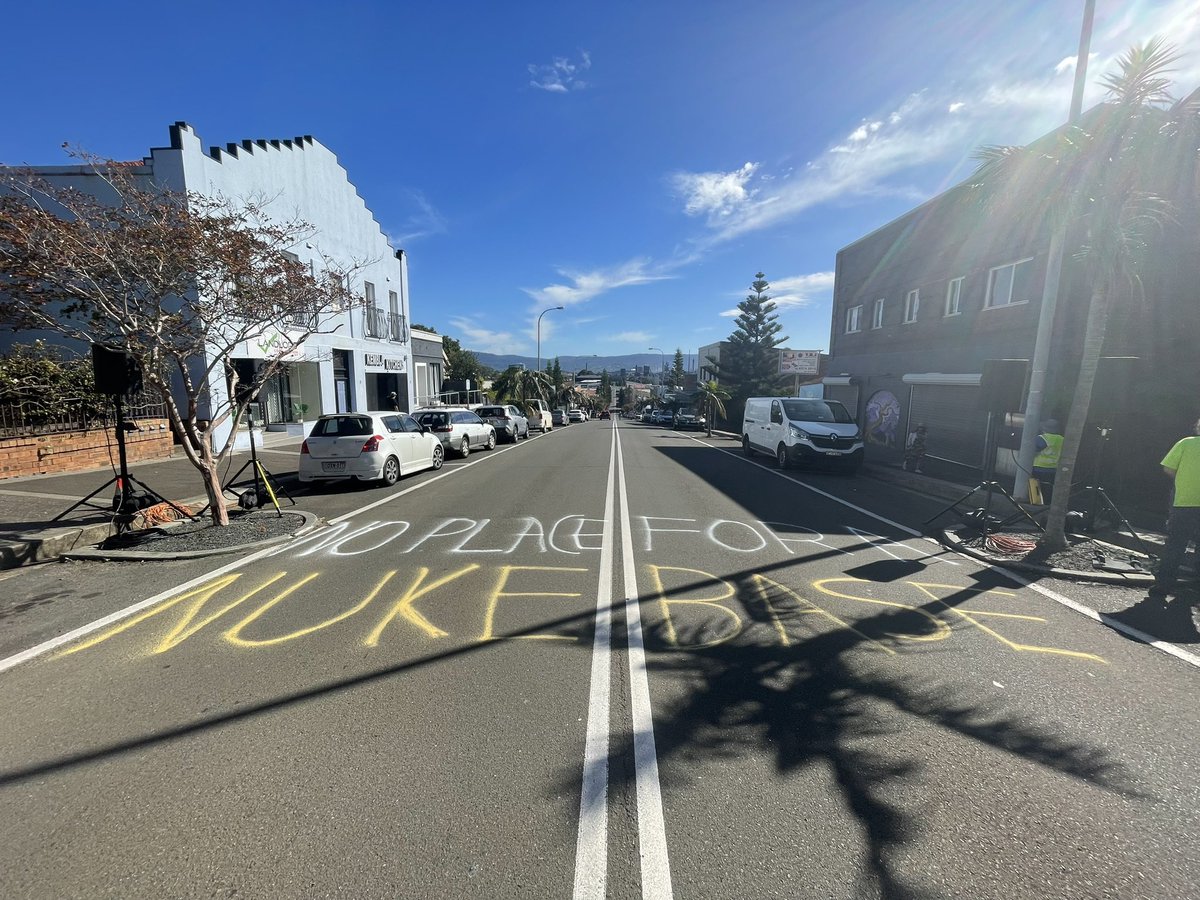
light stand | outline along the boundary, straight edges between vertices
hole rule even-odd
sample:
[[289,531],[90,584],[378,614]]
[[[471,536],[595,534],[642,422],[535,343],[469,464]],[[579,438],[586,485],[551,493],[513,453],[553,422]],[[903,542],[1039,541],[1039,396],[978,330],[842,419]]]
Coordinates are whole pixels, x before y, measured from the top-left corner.
[[1102,509],[1113,517],[1113,521],[1121,526],[1132,535],[1142,553],[1148,556],[1153,556],[1131,525],[1101,484],[1101,475],[1107,447],[1113,428],[1106,423],[1094,427],[1100,440],[1092,468],[1091,483],[1079,489],[1076,494],[1086,494],[1087,498],[1083,521],[1083,529],[1090,533],[1094,533]]
[[[248,510],[258,507],[264,507],[268,499],[274,505],[278,518],[283,518],[277,495],[282,494],[293,507],[297,503],[282,487],[277,480],[258,459],[254,437],[254,422],[253,415],[247,406],[247,423],[250,440],[250,459],[222,486],[222,493],[227,492],[237,494],[239,506]],[[247,467],[251,468],[253,476],[253,492],[247,491],[240,494],[232,489]]]
[[[969,524],[979,528],[984,541],[995,528],[1002,527],[1023,516],[1039,531],[1044,530],[1034,517],[1022,506],[1004,486],[995,480],[996,429],[994,412],[989,410],[985,435],[984,462],[981,482],[957,499],[926,520],[924,524],[928,525],[949,511],[954,510]],[[990,514],[994,493],[999,493],[1009,501],[1016,512],[1007,519],[995,521]],[[957,507],[980,491],[984,491],[984,506],[971,513],[962,513]]]

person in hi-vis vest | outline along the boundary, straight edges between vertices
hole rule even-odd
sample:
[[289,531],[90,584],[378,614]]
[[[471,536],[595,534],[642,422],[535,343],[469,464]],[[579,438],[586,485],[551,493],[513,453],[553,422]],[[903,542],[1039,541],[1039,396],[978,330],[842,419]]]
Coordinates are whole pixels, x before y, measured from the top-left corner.
[[1033,461],[1033,475],[1039,483],[1044,503],[1048,505],[1051,503],[1055,476],[1059,462],[1064,438],[1059,432],[1059,423],[1053,418],[1044,421],[1035,443],[1036,455]]

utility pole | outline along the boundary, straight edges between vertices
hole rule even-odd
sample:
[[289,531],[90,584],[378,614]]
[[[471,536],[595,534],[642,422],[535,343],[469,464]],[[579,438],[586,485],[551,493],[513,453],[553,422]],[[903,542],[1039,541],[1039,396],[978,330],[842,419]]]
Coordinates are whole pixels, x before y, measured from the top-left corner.
[[[1053,333],[1053,328],[1063,264],[1066,233],[1070,223],[1065,221],[1054,228],[1048,250],[1047,267],[1031,369],[1029,389],[1026,401],[1025,414],[1013,493],[1015,499],[1024,502],[1029,500],[1029,480],[1036,451],[1036,437],[1040,431],[1046,378]],[[1086,0],[1076,65],[1074,85],[1067,127],[1076,123],[1081,115],[1095,4],[1095,0]]]

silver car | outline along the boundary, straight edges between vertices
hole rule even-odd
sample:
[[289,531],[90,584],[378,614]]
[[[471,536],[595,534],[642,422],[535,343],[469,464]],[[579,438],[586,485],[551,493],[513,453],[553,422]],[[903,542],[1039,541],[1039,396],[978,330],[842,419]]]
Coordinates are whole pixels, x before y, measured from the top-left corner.
[[496,432],[492,425],[482,419],[473,410],[457,407],[437,407],[416,410],[412,416],[422,425],[431,431],[441,442],[445,450],[452,451],[465,458],[472,449],[493,449],[496,444]]
[[529,420],[515,405],[491,405],[476,408],[475,412],[485,421],[493,426],[499,439],[515,443],[521,439],[529,437]]

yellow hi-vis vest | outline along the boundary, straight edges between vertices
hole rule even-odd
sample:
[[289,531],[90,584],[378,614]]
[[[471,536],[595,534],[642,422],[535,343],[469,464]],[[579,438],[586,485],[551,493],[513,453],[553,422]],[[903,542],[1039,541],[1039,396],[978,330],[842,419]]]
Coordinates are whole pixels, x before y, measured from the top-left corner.
[[1032,463],[1035,468],[1048,469],[1057,469],[1064,439],[1062,435],[1047,433],[1040,435],[1048,445],[1036,455]]

